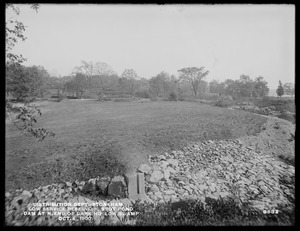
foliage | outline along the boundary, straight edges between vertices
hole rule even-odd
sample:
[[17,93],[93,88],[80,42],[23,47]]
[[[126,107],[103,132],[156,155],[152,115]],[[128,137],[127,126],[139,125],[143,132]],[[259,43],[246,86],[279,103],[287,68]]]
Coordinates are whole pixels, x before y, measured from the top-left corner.
[[26,67],[21,65],[17,63],[13,63],[6,66],[6,92],[11,94],[17,98],[17,100],[23,101],[29,98],[34,98],[44,94],[46,86],[46,79],[49,75],[47,71],[43,67],[39,66]]
[[220,82],[216,80],[214,80],[210,82],[209,85],[210,93],[225,93],[225,82]]
[[204,73],[204,67],[199,67],[201,68],[195,67],[186,67],[188,68],[183,68],[177,71],[181,74],[180,75],[179,81],[184,81],[189,82],[192,86],[195,98],[197,95],[200,82],[204,77],[208,75],[209,71],[205,71]]
[[149,89],[151,93],[155,96],[162,97],[167,97],[171,92],[175,92],[178,81],[177,80],[173,75],[171,76],[166,72],[163,71],[156,76],[151,78],[149,81]]
[[[47,77],[47,73],[43,68],[34,66],[26,68],[20,65],[25,59],[20,55],[12,52],[13,48],[19,40],[25,41],[26,37],[24,36],[25,28],[23,23],[15,19],[6,17],[5,31],[6,51],[6,94],[12,93],[15,94],[18,99],[27,101],[27,107],[20,107],[14,106],[6,99],[6,115],[11,113],[14,111],[18,111],[19,113],[13,123],[25,134],[29,134],[42,141],[49,135],[54,137],[54,133],[50,132],[43,128],[35,128],[36,120],[36,114],[41,115],[40,110],[34,106],[29,106],[29,102],[38,95],[40,89],[39,93],[43,93],[43,80]],[[18,7],[12,4],[6,4],[6,10],[12,10],[17,15],[21,14]],[[40,5],[36,4],[31,4],[31,8],[38,12],[39,6]]]
[[51,136],[54,137],[55,135],[54,133],[46,130],[47,129],[41,128],[36,128],[35,125],[37,122],[36,115],[37,115],[41,116],[42,114],[39,108],[35,106],[32,106],[28,104],[23,106],[24,107],[17,107],[12,105],[11,103],[7,102],[7,103],[6,107],[11,109],[7,111],[8,114],[13,111],[17,111],[19,112],[17,115],[15,120],[13,121],[14,125],[26,135],[30,136],[34,136],[38,141],[43,141],[47,136]]
[[294,95],[295,93],[295,88],[294,84],[290,83],[286,83],[283,85],[284,93],[287,95]]
[[278,117],[278,118],[284,119],[288,121],[289,121],[294,124],[296,119],[295,116],[295,114],[291,114],[286,112],[281,113]]
[[177,94],[175,92],[171,92],[169,95],[169,96],[168,100],[171,101],[177,101]]
[[243,225],[241,226],[250,225],[294,225],[294,214],[284,209],[280,210],[280,215],[272,215],[272,216],[264,214],[260,211],[253,208],[247,203],[237,203],[235,199],[230,197],[226,199],[220,198],[216,200],[210,198],[206,198],[205,203],[198,200],[190,201],[183,201],[184,206],[177,208],[170,202],[163,204],[159,204],[155,206],[152,204],[146,203],[144,204],[137,202],[133,205],[134,211],[140,212],[137,217],[136,225],[145,226],[151,225],[152,226],[206,226]]
[[219,97],[214,103],[215,106],[222,107],[228,107],[234,105],[234,101],[231,100],[227,98],[223,97]]
[[277,94],[280,98],[283,94],[284,96],[284,89],[282,85],[281,81],[279,81],[279,85],[276,91]]
[[218,83],[218,82],[214,80],[215,81],[210,82],[210,88],[212,93],[224,93],[233,97],[233,99],[237,99],[243,97],[263,97],[267,95],[269,91],[269,89],[267,86],[267,82],[262,79],[264,78],[260,76],[253,80],[247,75],[241,75],[239,80],[226,79],[224,82]]
[[260,76],[256,78],[254,83],[254,87],[253,96],[256,97],[263,97],[267,96],[269,92],[269,88],[267,86],[267,82],[262,79],[264,78]]
[[133,97],[136,89],[136,80],[139,78],[135,70],[131,69],[125,69],[121,75],[121,77],[123,80],[123,84],[125,84],[126,88],[127,89],[129,94]]

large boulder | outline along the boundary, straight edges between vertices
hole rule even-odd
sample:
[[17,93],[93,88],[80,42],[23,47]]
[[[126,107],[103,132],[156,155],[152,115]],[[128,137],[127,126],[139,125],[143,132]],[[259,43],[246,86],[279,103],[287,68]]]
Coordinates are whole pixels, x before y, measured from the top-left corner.
[[126,197],[126,191],[125,193],[126,187],[126,185],[124,177],[120,176],[117,176],[112,179],[108,186],[108,195],[120,198],[122,198]]

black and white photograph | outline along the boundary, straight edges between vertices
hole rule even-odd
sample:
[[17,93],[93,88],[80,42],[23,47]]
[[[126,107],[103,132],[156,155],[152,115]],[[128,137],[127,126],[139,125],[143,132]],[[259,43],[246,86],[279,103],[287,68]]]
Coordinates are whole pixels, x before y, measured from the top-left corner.
[[35,4],[5,3],[5,199],[4,226],[110,226],[295,226],[295,133],[296,121],[295,86],[295,4],[125,4],[43,3]]

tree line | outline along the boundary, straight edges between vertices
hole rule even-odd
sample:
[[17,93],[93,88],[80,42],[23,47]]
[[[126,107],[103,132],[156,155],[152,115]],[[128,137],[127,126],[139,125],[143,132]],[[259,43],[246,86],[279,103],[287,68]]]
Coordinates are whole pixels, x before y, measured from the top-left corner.
[[[90,62],[82,61],[81,65],[74,67],[72,74],[61,78],[51,76],[43,66],[35,66],[27,67],[15,62],[6,65],[6,93],[14,97],[18,100],[30,99],[34,99],[38,97],[44,97],[51,90],[57,90],[57,97],[61,97],[65,96],[77,98],[98,98],[100,101],[106,98],[121,97],[135,97],[150,98],[157,97],[166,98],[172,95],[177,99],[183,99],[186,97],[195,97],[200,98],[207,93],[221,94],[231,96],[234,100],[243,97],[263,97],[268,95],[269,91],[268,84],[261,75],[252,80],[248,75],[241,75],[238,80],[227,79],[222,82],[214,80],[209,83],[203,80],[208,75],[209,71],[205,71],[203,67],[188,67],[178,70],[179,78],[164,71],[148,79],[142,78],[132,69],[125,69],[120,76],[115,72],[111,66],[103,62]],[[282,92],[292,95],[294,90],[293,84],[289,83],[285,83],[277,96],[283,95]]]

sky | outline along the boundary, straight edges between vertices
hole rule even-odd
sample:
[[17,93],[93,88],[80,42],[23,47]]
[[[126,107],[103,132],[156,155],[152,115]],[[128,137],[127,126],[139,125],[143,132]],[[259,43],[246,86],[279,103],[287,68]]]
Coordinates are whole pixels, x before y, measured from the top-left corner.
[[24,65],[41,65],[52,75],[60,76],[70,75],[74,67],[80,65],[82,60],[90,62],[104,62],[111,66],[120,76],[125,69],[134,69],[140,77],[148,79],[164,71],[178,76],[178,70],[185,67],[203,67],[210,72],[204,80],[209,81],[214,80],[223,81],[227,79],[238,79],[243,74],[248,75],[253,79],[261,75],[268,83],[269,88],[276,89],[280,79],[283,83],[290,82],[295,83],[295,6],[289,5],[155,5],[57,4],[40,4],[40,8],[37,13],[27,5],[18,5],[22,13],[17,16],[10,11],[6,12],[6,19],[13,17],[23,22],[26,27],[25,35],[28,39],[23,42],[18,42],[13,51],[24,56],[27,60]]

